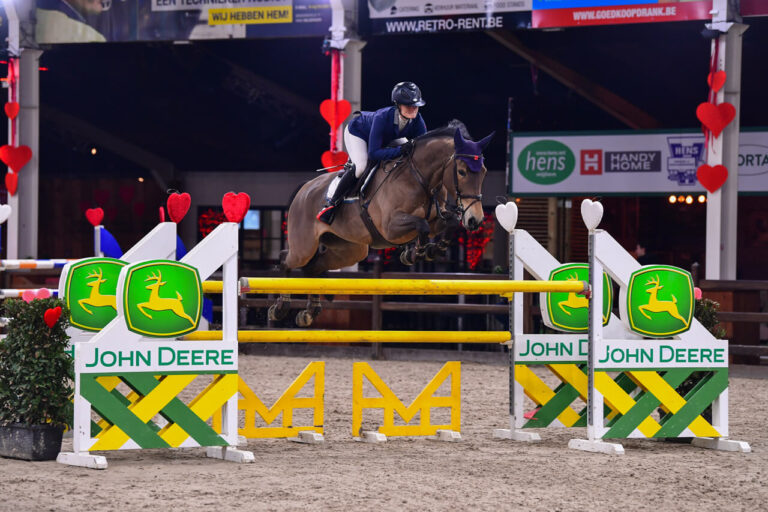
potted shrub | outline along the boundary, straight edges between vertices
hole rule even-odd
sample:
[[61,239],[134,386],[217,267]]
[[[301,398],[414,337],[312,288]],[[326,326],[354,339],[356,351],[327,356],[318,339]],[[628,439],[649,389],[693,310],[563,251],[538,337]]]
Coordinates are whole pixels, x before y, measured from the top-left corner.
[[71,418],[72,371],[74,362],[66,351],[69,337],[66,333],[69,315],[62,300],[54,298],[45,298],[26,301],[15,299],[6,300],[3,306],[4,313],[9,319],[6,337],[0,341],[0,456],[30,460],[54,460],[60,450],[63,430]]

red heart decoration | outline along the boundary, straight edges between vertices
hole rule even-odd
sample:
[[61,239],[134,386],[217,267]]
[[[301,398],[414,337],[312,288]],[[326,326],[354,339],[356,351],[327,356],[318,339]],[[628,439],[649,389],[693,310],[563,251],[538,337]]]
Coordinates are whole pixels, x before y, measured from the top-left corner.
[[16,118],[19,112],[20,108],[19,104],[16,102],[9,102],[4,105],[4,109],[6,114],[8,118],[12,120]]
[[190,208],[191,200],[191,196],[187,193],[173,193],[168,197],[167,204],[168,214],[172,222],[179,223],[184,217]]
[[228,222],[240,223],[250,207],[250,196],[244,192],[237,194],[233,192],[229,192],[224,195],[222,202],[223,210]]
[[721,70],[714,73],[709,73],[707,80],[708,85],[712,88],[714,92],[718,92],[724,85],[727,77],[726,72]]
[[716,105],[706,102],[700,104],[696,110],[697,118],[703,123],[706,128],[710,130],[716,139],[725,127],[735,118],[736,111],[734,106],[727,102]]
[[7,191],[12,196],[16,194],[18,183],[18,175],[12,172],[8,172],[5,177],[5,183]]
[[0,149],[0,159],[17,174],[32,158],[32,151],[28,146],[24,145],[16,147],[7,145],[3,145]]
[[40,288],[42,289],[38,289],[35,295],[36,300],[37,299],[45,299],[50,297],[51,295],[50,291],[46,288]]
[[55,307],[57,308],[48,308],[44,314],[44,320],[50,329],[54,326],[61,316],[62,310],[60,306]]
[[711,193],[715,192],[726,182],[728,175],[728,169],[723,165],[715,165],[714,167],[704,164],[697,168],[697,177],[699,182]]
[[94,227],[100,225],[104,218],[104,212],[102,208],[93,208],[85,210],[85,214],[87,219]]
[[335,102],[329,99],[325,99],[320,106],[320,112],[322,116],[330,125],[332,130],[336,130],[340,124],[344,122],[351,112],[351,105],[349,101],[345,100],[339,100]]
[[[339,152],[325,151],[321,157],[322,164],[324,168],[333,167],[339,167],[344,165],[348,160],[348,154],[342,151]],[[328,169],[329,172],[331,172],[339,169]]]
[[24,302],[29,303],[33,300],[35,299],[35,294],[34,290],[24,290],[22,293],[21,297]]

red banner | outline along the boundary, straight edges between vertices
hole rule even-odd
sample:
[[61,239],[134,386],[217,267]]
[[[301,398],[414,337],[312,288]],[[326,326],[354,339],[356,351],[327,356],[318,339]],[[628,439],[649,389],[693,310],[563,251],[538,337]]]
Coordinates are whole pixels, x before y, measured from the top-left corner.
[[532,27],[539,28],[620,24],[696,20],[711,19],[712,0],[698,0],[696,1],[670,2],[615,6],[534,10],[532,14]]
[[742,16],[755,16],[768,15],[768,3],[764,0],[741,0],[741,12]]

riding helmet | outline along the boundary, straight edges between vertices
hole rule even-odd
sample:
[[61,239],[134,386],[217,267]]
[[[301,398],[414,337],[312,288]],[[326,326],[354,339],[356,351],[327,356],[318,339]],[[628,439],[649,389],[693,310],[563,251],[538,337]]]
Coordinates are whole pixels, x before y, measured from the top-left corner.
[[426,104],[422,98],[420,89],[414,82],[398,82],[394,87],[391,96],[393,103],[398,104],[421,107]]

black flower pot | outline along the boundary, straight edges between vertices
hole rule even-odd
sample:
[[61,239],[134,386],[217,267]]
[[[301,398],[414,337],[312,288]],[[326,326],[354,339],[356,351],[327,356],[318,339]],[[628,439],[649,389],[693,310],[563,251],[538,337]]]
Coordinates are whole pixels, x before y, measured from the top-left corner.
[[10,458],[29,460],[54,460],[60,451],[63,432],[63,427],[48,425],[28,425],[16,423],[5,425],[0,425],[0,456]]

